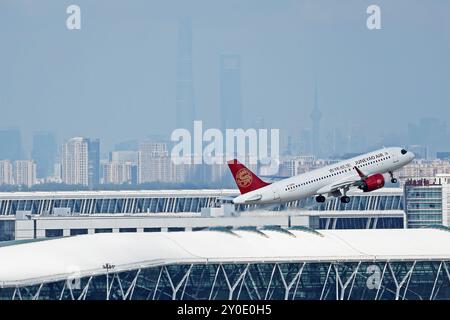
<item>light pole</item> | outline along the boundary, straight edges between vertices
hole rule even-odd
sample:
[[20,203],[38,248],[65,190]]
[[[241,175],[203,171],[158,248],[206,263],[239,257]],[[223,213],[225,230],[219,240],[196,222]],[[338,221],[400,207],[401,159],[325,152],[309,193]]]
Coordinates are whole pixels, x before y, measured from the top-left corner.
[[109,282],[109,270],[115,268],[115,265],[113,265],[109,263],[105,263],[102,267],[104,268],[102,269],[106,269],[106,300],[109,300],[110,293]]

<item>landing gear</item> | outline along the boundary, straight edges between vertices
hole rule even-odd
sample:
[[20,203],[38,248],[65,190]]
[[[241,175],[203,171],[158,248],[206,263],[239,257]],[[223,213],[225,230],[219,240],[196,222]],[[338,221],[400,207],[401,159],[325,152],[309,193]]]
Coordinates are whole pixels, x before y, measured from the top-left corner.
[[389,171],[389,174],[391,178],[391,183],[395,184],[396,183],[399,181],[393,176],[393,172]]
[[341,197],[340,200],[342,203],[346,203],[345,204],[350,202],[350,197],[345,195]]
[[343,191],[343,195],[340,199],[341,203],[344,203],[345,204],[350,202],[350,197],[347,196],[347,193],[349,189],[349,187],[344,187],[342,191]]
[[325,197],[323,195],[319,195],[315,198],[316,200],[316,202],[320,203],[324,203],[325,201]]

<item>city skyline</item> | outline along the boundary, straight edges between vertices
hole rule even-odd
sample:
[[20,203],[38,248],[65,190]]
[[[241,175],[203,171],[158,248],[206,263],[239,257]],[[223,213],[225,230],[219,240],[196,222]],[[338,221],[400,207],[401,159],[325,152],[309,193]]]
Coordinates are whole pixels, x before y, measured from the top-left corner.
[[[187,300],[162,309],[167,316],[211,318],[222,315],[271,317],[288,308],[270,300],[450,300],[450,2],[446,0],[343,0],[136,0],[130,1],[88,0],[64,1],[0,0],[0,12],[0,300],[146,300]],[[243,300],[236,303],[197,304],[199,300]]]
[[[339,5],[321,1],[313,3],[304,1],[258,2],[232,2],[218,4],[223,14],[219,15],[206,1],[196,0],[187,4],[175,0],[170,7],[162,2],[139,2],[135,7],[111,6],[107,18],[102,13],[106,2],[79,1],[83,19],[81,30],[71,31],[65,27],[66,12],[51,2],[45,1],[36,6],[20,1],[2,3],[6,15],[0,23],[19,22],[17,29],[0,28],[0,33],[10,50],[4,51],[0,64],[4,72],[0,78],[0,103],[4,108],[0,128],[15,126],[21,130],[25,149],[30,149],[32,131],[54,131],[61,141],[73,136],[95,136],[101,139],[106,149],[110,150],[115,142],[141,138],[151,134],[168,134],[176,127],[177,48],[180,44],[179,31],[180,18],[189,17],[191,28],[186,42],[191,44],[192,91],[195,96],[195,115],[211,127],[220,127],[220,55],[237,54],[241,57],[242,127],[251,127],[257,117],[263,117],[267,128],[281,128],[283,136],[299,137],[301,130],[311,128],[309,116],[314,104],[314,89],[316,80],[320,85],[321,127],[344,132],[359,131],[365,143],[372,145],[384,140],[396,141],[409,132],[407,123],[418,123],[419,119],[437,115],[449,119],[450,96],[445,86],[448,80],[450,24],[440,13],[442,6],[423,4],[417,1],[379,2],[383,21],[381,30],[366,29],[367,5],[355,1]],[[321,130],[322,141],[330,133]],[[106,119],[106,124],[99,125],[98,119]],[[118,28],[114,23],[118,18],[122,22]],[[23,42],[17,42],[18,31]],[[40,25],[45,19],[47,27]],[[67,113],[73,121],[67,121]]]

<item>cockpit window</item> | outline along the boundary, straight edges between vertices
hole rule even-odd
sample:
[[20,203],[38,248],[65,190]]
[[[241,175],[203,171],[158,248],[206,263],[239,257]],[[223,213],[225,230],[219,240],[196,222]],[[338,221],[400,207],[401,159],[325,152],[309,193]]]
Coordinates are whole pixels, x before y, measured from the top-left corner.
[[407,153],[407,150],[403,149],[402,148],[401,153],[403,155]]

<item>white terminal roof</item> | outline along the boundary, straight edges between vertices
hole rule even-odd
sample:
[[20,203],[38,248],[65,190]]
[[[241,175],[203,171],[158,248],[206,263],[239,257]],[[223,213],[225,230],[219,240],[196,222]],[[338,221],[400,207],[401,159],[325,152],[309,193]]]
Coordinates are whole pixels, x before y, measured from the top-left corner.
[[115,233],[86,235],[33,242],[0,247],[0,287],[37,284],[43,282],[63,280],[69,277],[82,277],[106,273],[102,267],[106,262],[116,266],[114,271],[123,271],[162,265],[200,263],[230,263],[347,261],[450,260],[450,231],[435,229],[351,230],[327,230],[315,231],[290,229],[286,231],[264,230],[260,232],[240,230],[231,232],[223,231],[176,232],[146,233]]
[[[107,198],[111,198],[166,197],[187,197],[236,196],[240,194],[238,189],[192,189],[181,190],[177,189],[175,190],[115,190],[111,191],[107,190],[89,191],[42,191],[20,192],[0,192],[0,200],[15,200],[64,199]],[[356,194],[360,194],[368,196],[385,195],[403,195],[403,189],[399,188],[383,188],[369,193],[364,193],[359,190],[353,190],[349,192],[349,195]]]

